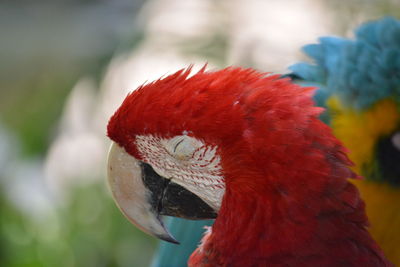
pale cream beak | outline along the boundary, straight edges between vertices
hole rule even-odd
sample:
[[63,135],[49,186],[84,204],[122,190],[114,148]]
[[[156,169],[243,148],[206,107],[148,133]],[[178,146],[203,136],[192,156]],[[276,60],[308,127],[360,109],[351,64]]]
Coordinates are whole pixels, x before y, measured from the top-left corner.
[[115,201],[122,212],[126,217],[130,221],[140,229],[148,234],[166,241],[174,243],[179,243],[165,228],[158,212],[151,204],[151,193],[148,188],[144,185],[143,178],[143,171],[141,162],[136,159],[125,151],[126,150],[114,142],[113,141],[110,148],[108,158],[108,181]]

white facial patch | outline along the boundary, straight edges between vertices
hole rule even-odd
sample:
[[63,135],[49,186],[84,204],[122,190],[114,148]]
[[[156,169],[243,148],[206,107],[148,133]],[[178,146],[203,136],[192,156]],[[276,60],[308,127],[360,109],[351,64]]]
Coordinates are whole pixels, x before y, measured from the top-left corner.
[[215,210],[218,211],[220,207],[223,195],[225,191],[225,184],[220,163],[221,159],[217,152],[217,146],[208,146],[198,139],[184,135],[176,136],[169,139],[162,138],[151,135],[137,135],[135,141],[139,152],[146,163],[150,164],[159,175],[171,180],[187,189],[198,196]]

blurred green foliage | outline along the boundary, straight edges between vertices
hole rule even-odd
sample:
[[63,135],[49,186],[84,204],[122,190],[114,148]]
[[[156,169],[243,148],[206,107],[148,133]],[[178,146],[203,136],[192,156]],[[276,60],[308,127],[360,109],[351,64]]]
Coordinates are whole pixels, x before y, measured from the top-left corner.
[[19,138],[24,156],[36,156],[44,155],[56,130],[58,120],[61,114],[66,97],[77,81],[85,75],[100,80],[104,70],[118,49],[132,49],[137,42],[138,29],[134,25],[135,16],[145,0],[136,0],[127,2],[123,0],[117,0],[110,3],[106,1],[77,1],[49,1],[29,2],[10,1],[0,2],[0,35],[2,39],[0,46],[0,105],[0,120]]
[[[36,66],[30,70],[21,69],[12,71],[7,77],[5,73],[0,74],[1,85],[0,94],[0,118],[5,125],[15,134],[20,141],[23,155],[28,156],[42,155],[46,152],[51,140],[56,131],[57,124],[63,109],[65,99],[73,87],[83,74],[96,78],[100,80],[106,66],[114,54],[113,50],[98,56],[98,58],[75,65],[65,64],[66,65],[51,66],[56,62],[37,62]],[[43,61],[50,60],[44,57]]]
[[[131,50],[141,39],[140,30],[135,28],[133,23],[136,13],[145,0],[125,1],[56,1],[24,3],[13,1],[0,2],[0,34],[2,38],[0,53],[0,131],[5,126],[18,147],[10,147],[15,151],[3,151],[0,145],[0,160],[7,158],[4,164],[18,167],[18,163],[36,161],[40,164],[58,131],[58,126],[66,98],[78,80],[84,76],[88,76],[100,82],[105,69],[116,51]],[[37,214],[24,210],[8,195],[21,193],[12,189],[13,169],[7,172],[0,168],[0,266],[25,266],[29,267],[46,266],[147,266],[155,247],[155,239],[144,234],[126,220],[116,206],[104,184],[105,177],[97,177],[94,182],[85,186],[74,186],[68,190],[66,199],[54,201],[51,209],[47,212]],[[32,187],[32,195],[36,193]],[[25,175],[30,176],[29,170]]]
[[63,103],[68,93],[73,86],[76,78],[69,77],[58,73],[48,74],[42,74],[41,77],[25,77],[17,84],[9,85],[7,92],[0,93],[0,113],[3,121],[17,136],[22,143],[23,152],[28,155],[32,155],[43,154],[46,150],[50,140],[52,130],[61,114]]
[[70,197],[71,201],[66,202],[65,206],[43,217],[37,218],[32,218],[18,211],[4,199],[0,199],[0,207],[2,216],[0,218],[0,259],[1,266],[15,267],[20,266],[98,266],[147,266],[155,247],[155,239],[148,236],[143,233],[126,220],[117,208],[102,183],[76,188]]

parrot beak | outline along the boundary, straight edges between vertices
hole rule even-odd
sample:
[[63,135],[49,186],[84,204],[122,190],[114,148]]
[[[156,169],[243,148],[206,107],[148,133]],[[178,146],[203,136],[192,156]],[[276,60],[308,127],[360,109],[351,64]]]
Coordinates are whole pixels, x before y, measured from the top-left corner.
[[189,219],[211,219],[216,218],[217,214],[211,207],[193,193],[169,179],[162,177],[156,173],[150,165],[138,160],[126,152],[124,148],[113,142],[110,148],[108,159],[108,181],[115,201],[122,212],[130,222],[146,233],[163,240],[173,243],[180,244],[168,231],[164,226],[160,216],[164,215],[179,217]]

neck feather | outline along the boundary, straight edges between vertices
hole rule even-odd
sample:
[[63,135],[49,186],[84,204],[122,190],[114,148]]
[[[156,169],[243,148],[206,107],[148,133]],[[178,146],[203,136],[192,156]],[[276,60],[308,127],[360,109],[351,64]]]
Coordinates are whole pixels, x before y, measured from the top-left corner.
[[269,188],[267,193],[253,192],[243,192],[243,190],[226,190],[222,206],[218,217],[210,233],[203,241],[203,245],[194,253],[193,260],[211,263],[210,267],[216,263],[225,266],[263,266],[267,263],[271,266],[288,264],[288,266],[303,264],[307,266],[322,266],[322,264],[330,266],[390,266],[377,245],[367,231],[367,220],[364,209],[364,202],[360,199],[357,189],[345,179],[334,177],[322,192],[315,193],[311,190],[306,196],[294,195],[280,187]]

